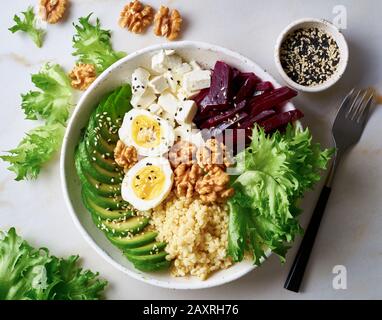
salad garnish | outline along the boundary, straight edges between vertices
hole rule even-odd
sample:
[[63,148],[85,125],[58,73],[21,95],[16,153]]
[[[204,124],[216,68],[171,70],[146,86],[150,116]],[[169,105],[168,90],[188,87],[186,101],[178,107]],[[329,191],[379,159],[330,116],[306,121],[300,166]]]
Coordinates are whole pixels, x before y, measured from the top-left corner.
[[1,159],[10,163],[10,167],[7,168],[17,174],[16,175],[15,181],[27,179],[36,179],[40,172],[43,165],[48,162],[59,149],[61,145],[65,130],[65,127],[59,123],[44,125],[35,128],[28,132],[17,147],[8,151],[9,155],[4,155],[0,156]]
[[91,64],[94,65],[98,74],[102,73],[107,68],[115,62],[124,57],[127,53],[119,51],[114,51],[111,44],[111,32],[108,30],[102,29],[98,17],[95,24],[90,23],[90,18],[92,14],[87,15],[89,16],[79,18],[79,24],[74,24],[76,31],[76,33],[73,38],[73,47],[75,50],[72,55],[77,57],[77,63]]
[[31,246],[17,234],[15,229],[11,228],[8,232],[0,232],[0,300],[96,300],[101,298],[103,291],[108,282],[98,278],[98,274],[88,270],[84,270],[78,266],[78,262],[79,256],[71,256],[67,258],[59,258],[52,256],[46,248],[42,248],[36,249]]
[[253,130],[251,143],[247,148],[236,156],[238,170],[243,172],[232,181],[236,193],[228,202],[230,213],[228,249],[228,255],[237,262],[242,260],[246,251],[250,252],[256,265],[260,264],[266,250],[270,249],[284,261],[289,243],[302,231],[297,218],[301,210],[298,207],[298,202],[305,192],[320,180],[320,171],[325,169],[329,159],[333,153],[332,149],[321,150],[320,145],[312,142],[312,138],[308,129],[303,130],[300,126],[287,125],[285,133],[276,132],[270,135],[266,134],[264,129],[256,126]]
[[8,151],[9,155],[0,156],[1,159],[10,163],[11,165],[8,169],[16,173],[16,180],[32,179],[36,179],[43,165],[50,160],[59,149],[64,135],[66,122],[68,118],[72,104],[72,92],[67,75],[59,65],[46,63],[41,69],[39,73],[32,75],[32,81],[40,91],[32,91],[22,95],[22,107],[26,115],[26,119],[35,120],[40,119],[45,120],[45,125],[32,129],[16,148]]
[[57,123],[65,124],[69,116],[69,112],[72,105],[72,91],[68,77],[63,69],[57,64],[53,64],[46,63],[41,69],[39,73],[32,75],[31,79],[34,84],[41,91],[30,91],[26,94],[22,94],[22,107],[26,115],[26,119],[36,120],[38,117],[45,120],[47,124]]
[[34,11],[32,5],[26,9],[28,10],[20,13],[24,16],[23,20],[19,15],[14,15],[13,19],[16,24],[8,29],[10,31],[13,33],[20,31],[27,33],[28,35],[39,48],[42,47],[44,35],[45,35],[45,31],[37,26],[37,22]]

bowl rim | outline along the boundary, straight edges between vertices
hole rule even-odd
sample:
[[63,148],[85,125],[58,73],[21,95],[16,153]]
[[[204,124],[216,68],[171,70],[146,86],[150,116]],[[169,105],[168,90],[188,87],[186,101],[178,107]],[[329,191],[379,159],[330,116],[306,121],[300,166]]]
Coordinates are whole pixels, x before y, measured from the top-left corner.
[[[343,34],[339,28],[329,21],[325,19],[311,18],[303,18],[294,21],[285,27],[280,34],[277,39],[274,50],[274,58],[277,70],[285,82],[294,89],[305,92],[321,92],[331,87],[338,82],[345,72],[348,64],[349,56],[349,50],[347,42]],[[281,64],[279,52],[282,44],[286,37],[286,36],[299,27],[312,23],[315,24],[321,25],[324,30],[333,36],[334,40],[338,43],[340,51],[340,58],[343,59],[343,63],[339,66],[342,67],[336,71],[331,78],[319,85],[310,87],[298,84],[289,77],[284,70]]]
[[[130,270],[117,262],[95,242],[80,221],[71,202],[68,185],[66,178],[66,154],[69,147],[69,139],[72,133],[72,128],[79,119],[79,111],[91,92],[110,75],[113,71],[118,69],[121,65],[126,63],[139,55],[140,55],[163,49],[172,49],[176,50],[186,47],[193,47],[199,49],[222,53],[240,61],[243,63],[263,70],[276,87],[281,85],[270,73],[253,61],[239,53],[220,46],[203,42],[186,40],[188,41],[180,41],[151,45],[135,51],[123,58],[119,60],[108,68],[100,75],[97,78],[81,96],[76,105],[70,118],[66,129],[60,154],[60,173],[61,187],[65,203],[74,224],[82,236],[93,249],[106,261],[117,269],[133,278],[155,286],[170,289],[182,289],[186,290],[195,289],[202,289],[216,287],[236,280],[240,278],[258,267],[252,264],[248,264],[248,267],[226,276],[210,281],[200,281],[193,284],[186,282],[170,282],[142,276],[134,270]],[[261,258],[260,266],[272,253],[270,249],[265,252],[265,257]]]

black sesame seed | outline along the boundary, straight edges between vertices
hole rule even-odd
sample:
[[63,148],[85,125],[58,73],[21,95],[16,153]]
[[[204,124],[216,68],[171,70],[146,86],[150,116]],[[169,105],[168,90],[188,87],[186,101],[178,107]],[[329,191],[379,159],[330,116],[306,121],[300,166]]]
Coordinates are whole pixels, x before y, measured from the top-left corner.
[[318,28],[309,28],[305,29],[299,29],[290,34],[283,43],[280,49],[280,59],[282,66],[289,77],[294,81],[299,84],[307,86],[313,86],[321,84],[328,80],[337,70],[340,59],[340,55],[339,48],[336,42],[332,37],[324,31]]

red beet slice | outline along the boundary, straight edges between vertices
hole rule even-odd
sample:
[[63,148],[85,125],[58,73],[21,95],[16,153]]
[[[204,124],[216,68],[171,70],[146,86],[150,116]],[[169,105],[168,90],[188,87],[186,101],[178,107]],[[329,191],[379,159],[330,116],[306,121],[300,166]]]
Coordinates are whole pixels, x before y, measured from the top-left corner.
[[270,110],[265,110],[258,114],[249,118],[245,119],[246,120],[240,123],[239,121],[238,126],[239,128],[248,129],[252,129],[255,123],[261,121],[263,121],[272,116],[276,114],[276,113],[277,112],[272,109],[268,109]]
[[256,84],[255,91],[258,92],[267,92],[273,90],[274,88],[272,83],[268,81],[264,81],[266,82],[261,82]]
[[234,103],[239,103],[246,99],[253,97],[253,95],[256,89],[256,85],[258,82],[258,78],[250,77],[248,77],[244,82],[240,89],[239,90],[236,95],[233,99]]
[[277,114],[267,119],[260,122],[259,125],[263,127],[265,132],[270,132],[287,124],[291,122],[293,122],[303,117],[303,113],[300,110],[297,109],[289,111],[283,113]]
[[198,107],[199,107],[199,106],[201,102],[209,92],[209,88],[204,88],[206,89],[202,89],[194,98],[193,96],[193,99]]
[[214,127],[223,122],[229,119],[234,117],[235,115],[246,107],[246,101],[242,101],[242,102],[238,104],[235,108],[232,108],[225,112],[216,115],[208,119],[202,123],[201,124],[201,128],[209,128]]
[[211,78],[211,84],[209,92],[200,103],[201,109],[209,105],[223,105],[229,103],[231,96],[232,69],[229,65],[221,61],[217,61],[214,67]]
[[210,104],[200,108],[198,111],[201,114],[202,118],[205,118],[204,115],[215,111],[215,114],[218,113],[225,111],[233,107],[231,106],[233,105],[226,103],[228,104]]
[[251,111],[251,115],[255,115],[260,113],[265,110],[269,109],[284,102],[289,100],[297,95],[296,91],[290,88],[286,87],[280,87],[282,88],[275,89],[269,92],[264,93],[251,99],[249,103]]

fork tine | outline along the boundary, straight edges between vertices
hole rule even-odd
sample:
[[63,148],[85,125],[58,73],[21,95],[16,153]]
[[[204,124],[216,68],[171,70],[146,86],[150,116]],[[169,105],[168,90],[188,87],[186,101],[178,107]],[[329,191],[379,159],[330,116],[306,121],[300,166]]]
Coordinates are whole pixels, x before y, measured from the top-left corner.
[[357,120],[355,121],[359,122],[359,119],[363,113],[366,107],[369,100],[370,93],[369,89],[365,89],[367,90],[364,90],[364,93],[360,99],[358,108],[357,109],[355,112],[352,120]]
[[363,90],[359,90],[361,91],[358,91],[356,96],[353,101],[352,105],[348,113],[348,118],[353,121],[355,117],[356,113],[357,114],[360,107],[362,103],[363,98],[362,95]]
[[364,100],[362,111],[359,115],[357,119],[357,122],[362,123],[362,125],[365,125],[368,118],[371,107],[373,105],[374,97],[374,91],[370,89],[368,90],[367,90],[369,94],[367,99]]
[[356,91],[356,89],[354,87],[349,93],[344,100],[342,104],[342,109],[346,110],[346,112],[345,117],[348,118],[352,111],[353,111],[356,100],[359,95],[359,91]]

